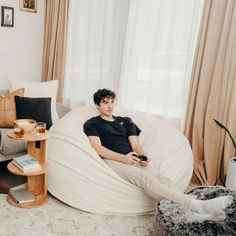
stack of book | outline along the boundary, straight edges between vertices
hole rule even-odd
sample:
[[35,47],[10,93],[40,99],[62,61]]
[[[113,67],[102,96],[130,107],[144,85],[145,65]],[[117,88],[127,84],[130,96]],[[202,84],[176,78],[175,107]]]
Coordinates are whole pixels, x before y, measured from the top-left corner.
[[40,163],[34,158],[31,155],[27,154],[26,155],[14,158],[13,159],[12,163],[20,169],[25,173],[33,171],[41,170],[42,169]]
[[11,189],[8,193],[9,195],[15,203],[24,203],[33,202],[36,198],[33,194],[26,189],[16,189],[18,190]]

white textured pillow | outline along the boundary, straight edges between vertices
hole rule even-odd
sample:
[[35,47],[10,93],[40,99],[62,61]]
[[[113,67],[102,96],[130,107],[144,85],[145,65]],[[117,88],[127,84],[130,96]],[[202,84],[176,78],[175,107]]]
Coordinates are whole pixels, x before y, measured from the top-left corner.
[[26,97],[50,97],[52,98],[51,103],[51,108],[52,120],[53,122],[59,119],[58,114],[56,108],[56,104],[58,85],[58,80],[56,80],[45,82],[35,82],[21,81],[13,79],[8,79],[9,83],[9,90],[12,91],[13,91],[19,88],[25,88],[25,92],[24,95]]

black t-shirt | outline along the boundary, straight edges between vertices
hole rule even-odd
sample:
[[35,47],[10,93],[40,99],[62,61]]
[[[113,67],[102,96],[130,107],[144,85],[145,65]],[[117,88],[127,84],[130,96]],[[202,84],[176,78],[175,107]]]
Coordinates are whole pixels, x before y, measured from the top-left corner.
[[108,121],[103,119],[99,116],[92,118],[85,122],[84,127],[84,131],[87,136],[98,136],[100,139],[103,146],[111,150],[122,154],[126,154],[130,152],[132,152],[132,148],[129,142],[128,137],[132,135],[138,136],[140,134],[141,130],[134,124],[130,118],[126,117],[119,117],[112,116],[114,117],[114,121]]

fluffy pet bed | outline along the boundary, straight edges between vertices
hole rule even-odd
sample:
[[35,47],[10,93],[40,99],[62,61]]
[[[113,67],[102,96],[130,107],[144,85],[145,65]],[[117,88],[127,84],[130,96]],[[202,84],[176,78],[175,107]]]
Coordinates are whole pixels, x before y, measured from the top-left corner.
[[232,235],[236,235],[236,191],[231,191],[223,187],[199,187],[187,192],[198,196],[197,200],[198,199],[211,199],[219,196],[232,195],[234,198],[233,204],[226,209],[226,215],[227,217],[225,221],[216,222],[210,221],[206,221],[200,222],[196,220],[191,212],[188,208],[176,203],[172,202],[168,200],[163,200],[157,204],[157,210],[155,215],[158,225],[165,229],[167,234],[176,235],[208,235],[206,236],[215,235],[223,235],[227,236]]

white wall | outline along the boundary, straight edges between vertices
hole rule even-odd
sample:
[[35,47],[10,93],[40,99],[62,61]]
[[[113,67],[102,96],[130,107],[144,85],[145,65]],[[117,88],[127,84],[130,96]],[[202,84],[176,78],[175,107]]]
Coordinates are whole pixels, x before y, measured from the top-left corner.
[[14,7],[14,27],[4,27],[0,26],[0,89],[8,88],[7,78],[12,78],[21,80],[36,81],[41,81],[41,71],[43,51],[44,22],[45,14],[45,0],[38,0],[37,9],[37,13],[33,13],[19,10],[19,0],[0,0],[0,7],[5,6]]

